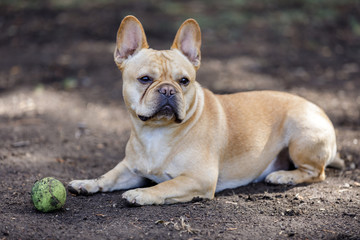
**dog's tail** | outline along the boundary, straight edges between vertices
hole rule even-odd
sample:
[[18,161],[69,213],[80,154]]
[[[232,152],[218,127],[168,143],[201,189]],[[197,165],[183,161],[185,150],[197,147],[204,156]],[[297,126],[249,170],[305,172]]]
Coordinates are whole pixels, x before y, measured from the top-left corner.
[[329,167],[342,170],[343,169],[345,169],[345,161],[342,159],[337,155],[327,166],[328,167]]

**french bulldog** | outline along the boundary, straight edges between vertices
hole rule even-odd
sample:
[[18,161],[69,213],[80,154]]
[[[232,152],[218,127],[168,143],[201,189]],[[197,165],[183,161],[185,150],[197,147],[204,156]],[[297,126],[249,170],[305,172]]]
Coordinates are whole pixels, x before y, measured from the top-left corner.
[[[196,80],[196,73],[200,66],[201,58],[201,34],[199,24],[193,19],[188,19],[180,26],[170,50],[157,51],[149,48],[143,28],[138,19],[133,16],[126,16],[121,23],[117,35],[114,59],[123,76],[123,98],[131,118],[131,134],[126,146],[125,157],[116,167],[97,179],[70,181],[68,188],[70,192],[78,194],[88,194],[121,190],[128,190],[121,195],[130,203],[139,205],[168,204],[190,201],[195,198],[213,199],[215,193],[230,188],[235,188],[253,182],[265,181],[272,184],[294,184],[318,182],[325,179],[325,167],[330,164],[344,164],[336,156],[337,149],[334,127],[324,111],[314,104],[300,97],[285,93],[273,91],[257,91],[223,95],[217,95],[206,89],[202,88]],[[294,169],[289,169],[290,164],[278,157],[279,153],[286,148]],[[147,179],[153,180],[157,185],[142,188]]]

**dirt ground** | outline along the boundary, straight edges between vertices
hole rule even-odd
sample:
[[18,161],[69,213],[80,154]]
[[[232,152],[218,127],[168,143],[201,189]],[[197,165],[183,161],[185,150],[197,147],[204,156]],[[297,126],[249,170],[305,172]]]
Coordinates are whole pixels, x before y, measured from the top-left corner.
[[[339,154],[346,162],[346,170],[327,169],[325,182],[296,186],[276,186],[259,183],[220,192],[213,200],[163,206],[129,207],[121,199],[121,191],[90,196],[74,196],[68,193],[67,202],[62,210],[51,213],[41,213],[34,208],[30,200],[30,191],[34,181],[51,175],[66,184],[74,179],[97,177],[114,167],[123,157],[130,126],[129,119],[122,100],[121,75],[113,62],[115,34],[121,19],[130,12],[142,20],[151,46],[160,49],[168,48],[181,21],[186,20],[183,15],[173,15],[151,5],[139,7],[132,1],[121,3],[113,2],[99,6],[77,7],[65,9],[48,6],[22,9],[0,5],[0,230],[0,239],[288,239],[360,239],[360,55],[360,37],[350,31],[345,15],[360,10],[359,5],[341,8],[344,14],[328,24],[289,25],[282,31],[274,31],[273,23],[261,15],[240,26],[205,24],[202,20],[203,31],[202,65],[198,73],[198,82],[217,93],[270,89],[290,92],[304,97],[324,108],[336,127]],[[216,14],[215,10],[207,9],[197,0],[192,8]],[[261,11],[256,7],[242,9],[243,13]],[[261,9],[268,13],[274,9]],[[192,9],[193,17],[198,17]]]

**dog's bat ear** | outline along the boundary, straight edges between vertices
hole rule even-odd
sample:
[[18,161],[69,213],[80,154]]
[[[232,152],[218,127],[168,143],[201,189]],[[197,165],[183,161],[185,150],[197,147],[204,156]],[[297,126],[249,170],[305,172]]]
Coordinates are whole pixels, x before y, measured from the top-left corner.
[[147,42],[145,33],[142,26],[140,22],[136,17],[132,16],[126,16],[122,21],[119,28],[117,33],[116,46],[114,54],[114,59],[116,63],[120,69],[123,62],[129,57],[135,55],[139,51],[144,48],[148,48],[149,47]]
[[197,22],[193,19],[188,19],[181,25],[176,35],[173,43],[171,49],[177,49],[183,53],[190,61],[194,66],[197,70],[200,67],[201,55],[200,49],[201,45],[201,31],[199,26]]

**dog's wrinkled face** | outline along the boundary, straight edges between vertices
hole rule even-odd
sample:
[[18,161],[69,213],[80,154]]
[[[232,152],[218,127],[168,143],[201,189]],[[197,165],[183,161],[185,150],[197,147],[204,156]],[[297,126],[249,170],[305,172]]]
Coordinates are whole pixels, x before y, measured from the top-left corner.
[[124,19],[119,28],[117,38],[117,44],[114,55],[115,61],[118,66],[123,72],[123,94],[126,105],[134,117],[145,123],[164,124],[183,122],[186,117],[187,112],[195,100],[196,90],[195,84],[196,72],[200,65],[200,54],[201,36],[200,29],[195,20],[190,19],[184,22],[178,31],[172,46],[170,50],[159,51],[148,48],[146,37],[141,24],[136,18],[129,16]]
[[127,107],[133,112],[143,121],[162,122],[173,121],[180,123],[185,119],[186,113],[194,96],[195,92],[194,82],[196,76],[196,72],[193,66],[187,58],[177,50],[158,51],[150,49],[143,49],[127,62],[123,72],[123,94]]

